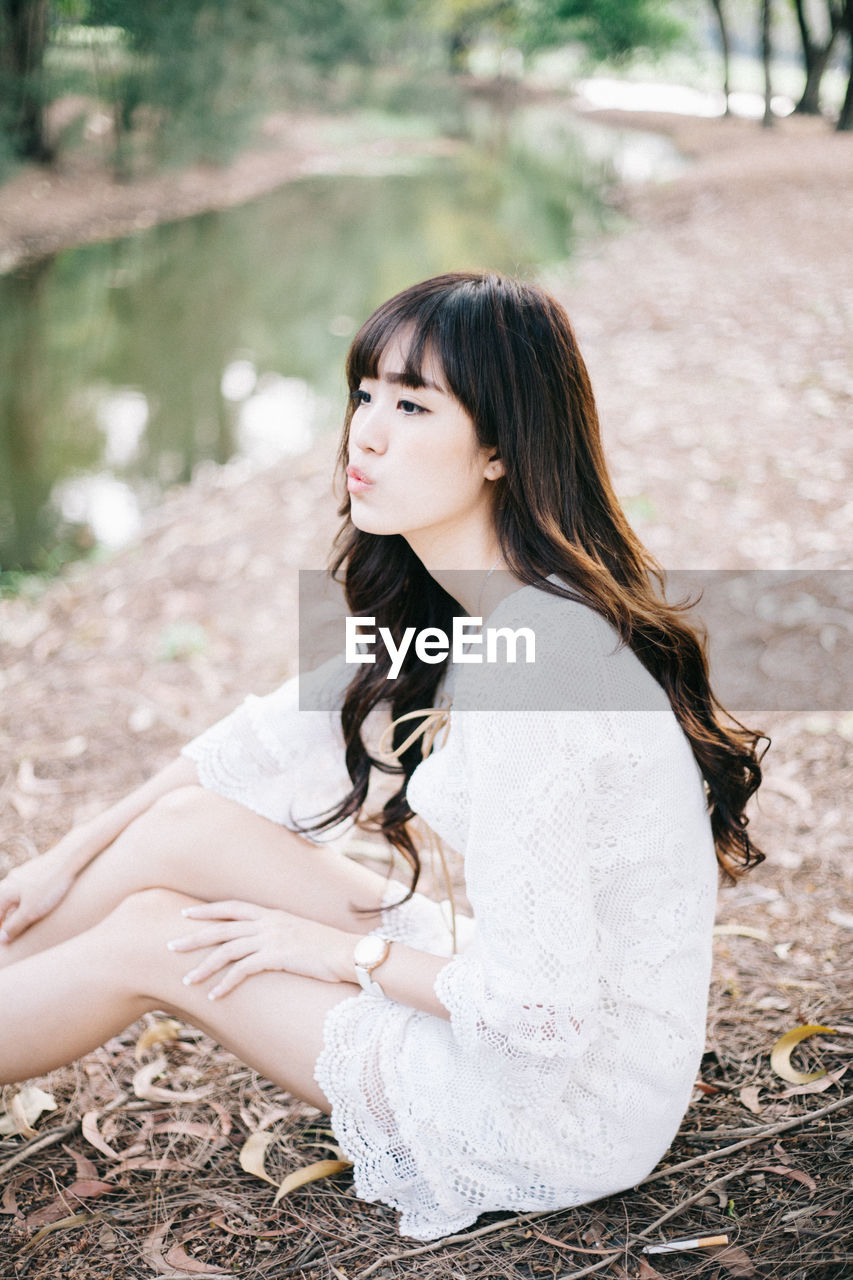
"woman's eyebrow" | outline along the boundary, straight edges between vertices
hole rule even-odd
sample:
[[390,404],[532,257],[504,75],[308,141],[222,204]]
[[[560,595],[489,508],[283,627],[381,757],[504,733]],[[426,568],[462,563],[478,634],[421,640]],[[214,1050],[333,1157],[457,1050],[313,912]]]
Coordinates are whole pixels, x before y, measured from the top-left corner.
[[436,391],[442,394],[446,394],[445,389],[429,379],[416,375],[409,376],[404,373],[391,372],[383,374],[382,380],[394,385],[398,385],[412,389],[425,388]]

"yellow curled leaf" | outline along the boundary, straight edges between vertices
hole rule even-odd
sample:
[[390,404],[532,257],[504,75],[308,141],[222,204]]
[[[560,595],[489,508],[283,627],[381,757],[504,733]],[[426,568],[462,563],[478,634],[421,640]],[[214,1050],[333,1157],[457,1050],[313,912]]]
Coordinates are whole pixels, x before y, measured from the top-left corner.
[[145,1030],[137,1040],[134,1050],[135,1057],[139,1062],[147,1049],[164,1042],[176,1040],[180,1033],[181,1027],[180,1023],[173,1019],[162,1019],[154,1023]]
[[269,1145],[275,1141],[276,1134],[265,1131],[256,1131],[251,1133],[241,1149],[239,1155],[239,1162],[243,1170],[269,1183],[274,1186],[278,1185],[276,1180],[267,1173],[265,1167],[265,1155]]
[[280,1185],[273,1202],[273,1206],[292,1191],[306,1184],[343,1171],[353,1166],[351,1161],[343,1159],[338,1160],[322,1160],[296,1170],[286,1176]]
[[794,1085],[806,1084],[821,1078],[827,1074],[825,1068],[811,1073],[804,1073],[797,1070],[792,1066],[790,1060],[793,1049],[802,1041],[816,1034],[837,1034],[834,1029],[821,1025],[808,1024],[795,1027],[784,1034],[773,1046],[770,1057],[772,1070],[783,1079]]

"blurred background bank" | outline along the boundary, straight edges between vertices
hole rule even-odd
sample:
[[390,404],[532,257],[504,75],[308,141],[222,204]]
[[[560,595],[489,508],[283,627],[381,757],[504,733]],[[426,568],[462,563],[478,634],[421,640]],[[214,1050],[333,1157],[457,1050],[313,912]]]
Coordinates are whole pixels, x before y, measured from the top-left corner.
[[665,135],[613,115],[632,112],[745,117],[767,127],[792,113],[823,117],[826,130],[850,128],[851,0],[428,0],[158,0],[142,5],[115,0],[0,0],[0,592],[17,592],[80,556],[99,557],[133,541],[165,491],[221,466],[242,476],[305,452],[339,426],[344,398],[342,359],[359,322],[386,296],[418,278],[453,268],[492,267],[548,280],[624,223],[619,194],[629,183],[670,181],[689,162]]

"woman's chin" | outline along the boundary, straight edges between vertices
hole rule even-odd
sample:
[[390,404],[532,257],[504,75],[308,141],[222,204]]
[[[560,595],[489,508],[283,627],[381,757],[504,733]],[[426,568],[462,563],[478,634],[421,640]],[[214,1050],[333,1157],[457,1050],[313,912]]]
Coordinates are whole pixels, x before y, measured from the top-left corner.
[[399,532],[399,528],[390,526],[385,522],[375,517],[371,518],[371,512],[358,510],[356,503],[351,503],[350,518],[353,525],[361,532],[378,535],[387,535]]

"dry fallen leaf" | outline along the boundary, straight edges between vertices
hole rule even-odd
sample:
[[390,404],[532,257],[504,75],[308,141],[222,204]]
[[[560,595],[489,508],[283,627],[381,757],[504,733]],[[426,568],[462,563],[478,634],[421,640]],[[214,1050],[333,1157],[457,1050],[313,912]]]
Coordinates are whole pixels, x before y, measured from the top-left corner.
[[11,1098],[5,1110],[5,1114],[0,1114],[0,1135],[9,1135],[17,1133],[30,1138],[36,1136],[35,1130],[31,1127],[44,1111],[56,1109],[57,1104],[53,1095],[33,1085],[25,1085]]
[[766,942],[770,942],[770,936],[767,931],[749,926],[744,926],[736,924],[723,924],[714,926],[713,931],[714,936],[741,936]]
[[134,1095],[143,1100],[173,1104],[184,1102],[196,1102],[202,1100],[210,1090],[210,1086],[202,1090],[172,1090],[154,1085],[153,1081],[168,1069],[165,1057],[161,1055],[138,1070],[134,1075],[132,1084]]
[[770,1057],[772,1070],[783,1079],[794,1085],[804,1085],[827,1075],[825,1068],[811,1073],[804,1073],[797,1070],[791,1065],[790,1059],[793,1049],[805,1039],[817,1034],[836,1034],[834,1029],[821,1025],[806,1024],[791,1029],[778,1039],[772,1048]]
[[233,1126],[231,1115],[221,1104],[211,1099],[206,1099],[206,1105],[216,1112],[219,1118],[223,1135],[227,1137],[230,1133]]
[[62,1189],[62,1194],[47,1205],[40,1208],[27,1216],[25,1224],[29,1227],[52,1223],[62,1219],[67,1215],[70,1206],[68,1198],[81,1200],[96,1198],[106,1194],[115,1194],[117,1190],[115,1184],[96,1180],[87,1179],[76,1181]]
[[260,1232],[256,1230],[233,1227],[226,1222],[224,1212],[220,1210],[213,1214],[209,1220],[210,1224],[224,1230],[226,1233],[240,1237],[261,1240],[269,1240],[279,1238],[285,1235],[293,1234],[304,1229],[302,1223],[292,1223],[282,1228],[272,1231],[266,1231]]
[[111,1178],[125,1171],[132,1170],[154,1171],[159,1173],[165,1170],[172,1170],[186,1172],[189,1166],[183,1162],[169,1157],[152,1158],[146,1155],[139,1155],[121,1160],[114,1168],[109,1170],[106,1176]]
[[165,1262],[176,1271],[195,1276],[217,1274],[228,1274],[225,1269],[215,1264],[205,1263],[189,1255],[180,1243],[174,1243],[164,1255]]
[[26,1180],[32,1176],[30,1173],[22,1173],[8,1182],[4,1190],[0,1207],[0,1213],[7,1214],[20,1218],[24,1216],[18,1207],[16,1191]]
[[165,1256],[163,1252],[164,1244],[174,1219],[174,1215],[165,1222],[157,1225],[148,1235],[141,1250],[144,1259],[157,1274],[173,1277],[183,1275],[192,1276],[229,1274],[222,1268],[213,1264],[202,1264],[197,1260],[190,1258],[178,1244],[173,1245]]
[[295,1171],[286,1176],[279,1186],[272,1205],[277,1204],[281,1199],[292,1191],[311,1182],[336,1174],[352,1167],[352,1162],[345,1160],[323,1160],[311,1164]]
[[81,1126],[83,1136],[88,1142],[103,1154],[112,1159],[121,1159],[120,1153],[105,1140],[98,1129],[98,1111],[91,1111],[85,1113],[82,1119]]
[[62,784],[54,780],[42,779],[36,776],[33,761],[25,758],[20,762],[16,779],[16,785],[18,792],[26,796],[51,795],[62,791]]
[[759,1166],[755,1166],[757,1171],[762,1171],[774,1173],[802,1183],[808,1187],[812,1194],[817,1190],[817,1185],[814,1179],[808,1174],[802,1170],[784,1165],[777,1165],[773,1166],[769,1165]]
[[173,1019],[161,1019],[151,1025],[141,1034],[136,1043],[134,1050],[135,1059],[139,1062],[146,1051],[155,1045],[165,1042],[177,1040],[181,1030],[181,1024]]
[[720,1263],[730,1274],[740,1277],[752,1277],[758,1274],[746,1251],[734,1245],[726,1245],[719,1249],[709,1250],[716,1262]]
[[20,1253],[27,1253],[36,1248],[43,1238],[53,1232],[92,1222],[94,1215],[84,1212],[80,1212],[66,1217],[43,1227],[21,1247]]
[[199,1137],[207,1139],[213,1142],[221,1139],[221,1132],[215,1124],[198,1121],[187,1121],[175,1120],[153,1125],[151,1132],[155,1134],[166,1133]]
[[62,1148],[65,1152],[73,1158],[75,1162],[75,1175],[78,1180],[87,1179],[98,1179],[98,1172],[96,1166],[88,1157],[63,1143]]
[[251,1133],[241,1148],[239,1155],[239,1162],[243,1170],[275,1186],[279,1185],[266,1171],[264,1161],[267,1149],[275,1140],[275,1135],[267,1131],[256,1131]]
[[826,1073],[818,1079],[804,1085],[794,1086],[777,1095],[780,1099],[823,1092],[839,1081],[850,1067],[848,1063],[837,1071]]
[[739,1092],[739,1099],[744,1106],[751,1112],[757,1115],[761,1113],[763,1108],[759,1101],[759,1086],[753,1085],[749,1085],[743,1087]]

